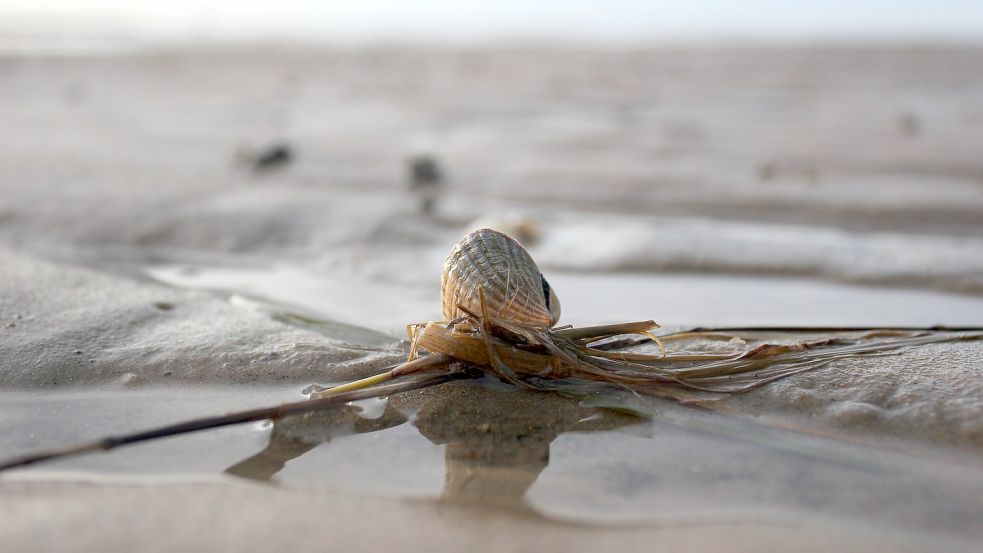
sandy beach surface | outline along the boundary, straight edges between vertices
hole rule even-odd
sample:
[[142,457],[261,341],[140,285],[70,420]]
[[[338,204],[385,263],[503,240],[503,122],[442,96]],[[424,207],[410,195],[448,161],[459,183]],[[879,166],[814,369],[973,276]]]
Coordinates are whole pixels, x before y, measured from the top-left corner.
[[[419,48],[176,50],[66,54],[0,53],[0,369],[0,457],[211,414],[301,399],[302,388],[372,375],[406,357],[404,324],[439,319],[439,273],[446,252],[470,229],[490,225],[521,235],[563,302],[563,322],[580,326],[652,318],[667,327],[759,327],[726,331],[733,340],[684,343],[699,350],[733,351],[763,343],[863,334],[843,327],[948,327],[950,340],[831,364],[719,402],[720,413],[645,399],[645,419],[603,408],[637,404],[623,393],[580,400],[514,389],[489,378],[360,402],[308,416],[227,428],[16,471],[0,475],[0,539],[5,551],[235,551],[397,548],[415,551],[651,550],[970,551],[983,539],[983,341],[971,339],[983,322],[983,52],[972,48],[896,48],[439,49]],[[406,160],[424,154],[438,160],[446,176],[434,214],[421,213],[406,183]],[[256,153],[276,142],[289,145],[291,161],[274,167],[251,169]],[[827,327],[805,333],[762,328]]]

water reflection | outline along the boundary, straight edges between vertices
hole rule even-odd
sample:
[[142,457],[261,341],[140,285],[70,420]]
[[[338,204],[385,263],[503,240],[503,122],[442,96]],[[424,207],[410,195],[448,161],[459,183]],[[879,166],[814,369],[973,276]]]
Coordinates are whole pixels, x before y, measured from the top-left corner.
[[411,419],[421,435],[436,445],[445,445],[445,479],[440,500],[476,504],[529,511],[524,496],[550,461],[550,444],[562,433],[604,431],[639,423],[642,419],[601,409],[580,406],[577,401],[550,394],[527,391],[490,383],[455,382],[390,398],[380,416],[367,418],[361,407],[352,405],[278,421],[274,425],[268,446],[258,453],[226,469],[226,473],[251,479],[270,480],[286,463],[339,436],[374,432],[400,425]]
[[329,443],[333,438],[345,435],[375,432],[403,424],[409,419],[389,401],[380,417],[374,418],[363,417],[363,407],[347,404],[281,420],[274,422],[268,445],[261,451],[252,456],[229,467],[223,472],[236,476],[257,480],[269,480],[284,468],[288,461],[297,458],[320,445]]

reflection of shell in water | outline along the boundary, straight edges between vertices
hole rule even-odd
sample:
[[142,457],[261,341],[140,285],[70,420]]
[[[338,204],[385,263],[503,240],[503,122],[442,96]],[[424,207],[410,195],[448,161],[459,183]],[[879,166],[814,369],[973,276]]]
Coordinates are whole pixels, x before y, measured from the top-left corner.
[[560,313],[559,301],[533,260],[520,244],[505,234],[486,228],[472,232],[456,245],[445,262],[442,278],[442,300],[443,316],[450,320],[466,314],[457,307],[462,306],[475,313],[481,313],[478,290],[482,288],[490,317],[518,322],[541,328],[550,328],[558,321]]

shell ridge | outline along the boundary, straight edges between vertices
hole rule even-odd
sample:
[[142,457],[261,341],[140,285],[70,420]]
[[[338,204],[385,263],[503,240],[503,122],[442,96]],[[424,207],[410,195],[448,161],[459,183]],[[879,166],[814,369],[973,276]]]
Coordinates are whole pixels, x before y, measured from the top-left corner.
[[[495,305],[500,305],[504,298],[501,290],[493,286],[494,282],[498,276],[494,270],[494,267],[497,263],[497,253],[494,249],[489,247],[488,240],[480,240],[476,248],[477,260],[471,264],[475,269],[476,276],[478,277],[475,284],[482,287],[485,296],[486,302]],[[474,293],[475,286],[470,286],[471,293]],[[499,307],[495,315],[501,315],[501,311]],[[470,261],[475,259],[469,257]]]
[[473,311],[478,310],[477,289],[482,288],[490,314],[502,319],[518,321],[548,328],[554,323],[543,291],[543,277],[532,258],[518,242],[504,234],[488,229],[480,229],[468,235],[453,248],[444,265],[444,271],[441,278],[442,306],[446,319],[451,320],[461,314],[460,306]]
[[[522,295],[523,302],[520,309],[524,312],[530,312],[529,301],[528,287],[525,288],[526,293]],[[520,253],[516,247],[517,245],[507,241],[507,246],[510,251],[510,260],[517,255],[521,255],[524,251]],[[513,297],[513,302],[518,296],[523,287],[517,286],[515,295]],[[520,276],[520,278],[524,277],[528,277],[528,273]],[[525,283],[528,286],[528,282]]]

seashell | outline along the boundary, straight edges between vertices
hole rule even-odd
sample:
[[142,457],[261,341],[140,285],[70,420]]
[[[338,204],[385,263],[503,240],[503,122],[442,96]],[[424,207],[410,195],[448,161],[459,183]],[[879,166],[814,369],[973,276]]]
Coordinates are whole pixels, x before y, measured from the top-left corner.
[[517,241],[502,233],[488,228],[483,228],[470,233],[455,246],[445,262],[441,280],[443,316],[449,321],[465,315],[460,305],[474,313],[481,311],[478,290],[482,289],[490,316],[542,329],[549,329],[558,321],[560,314],[559,300],[531,257]]

